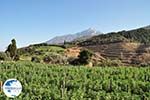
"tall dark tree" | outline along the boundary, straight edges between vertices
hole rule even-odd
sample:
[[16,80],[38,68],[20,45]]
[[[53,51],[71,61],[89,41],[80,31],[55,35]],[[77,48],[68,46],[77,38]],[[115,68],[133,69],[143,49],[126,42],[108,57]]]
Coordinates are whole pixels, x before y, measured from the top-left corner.
[[16,41],[17,40],[13,39],[11,41],[11,45],[10,43],[6,51],[5,52],[10,54],[10,56],[13,60],[15,58],[17,51]]

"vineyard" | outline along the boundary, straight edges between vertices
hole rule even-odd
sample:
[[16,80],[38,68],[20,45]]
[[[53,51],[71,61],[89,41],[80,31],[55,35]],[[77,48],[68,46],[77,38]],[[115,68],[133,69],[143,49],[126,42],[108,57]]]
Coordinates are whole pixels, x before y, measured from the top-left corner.
[[[82,66],[68,66],[50,65],[37,63],[25,62],[5,62],[0,64],[0,80],[4,82],[6,80],[10,78],[15,78],[19,80],[22,84],[23,88],[22,92],[18,97],[14,99],[19,100],[149,100],[150,98],[150,69],[149,67],[141,68],[143,67],[136,68],[138,67],[97,67],[89,68]],[[0,100],[4,100],[7,99],[5,95],[1,92],[0,96]]]

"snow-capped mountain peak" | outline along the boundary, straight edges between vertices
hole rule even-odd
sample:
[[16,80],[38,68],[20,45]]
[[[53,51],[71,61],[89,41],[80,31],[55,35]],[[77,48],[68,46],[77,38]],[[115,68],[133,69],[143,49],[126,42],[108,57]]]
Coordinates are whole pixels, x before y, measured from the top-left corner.
[[101,34],[101,32],[97,31],[95,30],[97,29],[92,28],[88,28],[90,29],[84,30],[84,31],[73,34],[71,34],[60,36],[55,37],[45,43],[52,44],[60,44],[65,42],[63,41],[69,42],[80,39],[81,41],[82,38],[87,39],[94,36]]

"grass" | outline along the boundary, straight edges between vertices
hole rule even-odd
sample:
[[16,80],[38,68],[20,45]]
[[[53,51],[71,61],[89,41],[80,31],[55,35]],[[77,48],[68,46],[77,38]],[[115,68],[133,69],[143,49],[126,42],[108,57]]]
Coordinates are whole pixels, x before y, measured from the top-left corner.
[[38,51],[42,51],[53,52],[57,52],[57,53],[65,51],[64,50],[64,48],[56,46],[41,46],[35,49]]

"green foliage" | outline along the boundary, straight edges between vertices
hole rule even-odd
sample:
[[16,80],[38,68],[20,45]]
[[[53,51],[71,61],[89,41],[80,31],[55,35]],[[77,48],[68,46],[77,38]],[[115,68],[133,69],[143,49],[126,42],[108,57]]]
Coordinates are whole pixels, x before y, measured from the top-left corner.
[[20,60],[20,56],[19,55],[15,55],[14,60],[16,61]]
[[29,56],[34,54],[35,50],[35,48],[33,47],[24,47],[26,48],[21,48],[17,50],[17,54],[22,55],[28,55]]
[[84,65],[88,64],[91,60],[91,58],[93,54],[91,51],[84,49],[86,50],[82,50],[79,54],[78,58],[70,59],[69,62],[70,64],[75,65]]
[[8,55],[4,52],[0,52],[0,61],[9,61],[10,60],[9,56],[6,56]]
[[108,59],[104,60],[98,63],[97,65],[103,67],[108,67],[117,66],[115,67],[123,66],[122,62],[119,60],[111,60]]
[[[150,98],[150,67],[144,67],[146,68],[138,67],[140,68],[132,67],[98,67],[88,68],[80,66],[75,67],[71,66],[62,66],[45,64],[26,62],[19,62],[13,63],[5,62],[2,64],[0,64],[0,70],[1,81],[5,82],[4,81],[12,77],[17,79],[22,83],[23,89],[22,93],[17,97],[13,99],[16,100],[149,100]],[[8,99],[7,98],[4,93],[1,93],[0,100],[3,100]]]
[[78,58],[68,58],[68,61],[70,65],[80,65],[80,62]]
[[18,49],[17,51],[20,56],[20,58],[22,58],[24,60],[31,60],[27,58],[32,58],[34,56],[39,57],[37,58],[44,59],[42,58],[46,56],[44,55],[51,55],[52,53],[62,55],[64,54],[64,48],[63,48],[59,46],[55,46],[42,44],[39,44],[35,45],[30,45],[30,46]]
[[12,42],[8,47],[6,51],[6,53],[9,53],[11,58],[14,60],[15,55],[16,57],[17,50],[16,41],[17,40],[13,39],[10,41]]
[[41,61],[41,59],[37,57],[35,57],[35,56],[31,58],[32,63],[33,62],[40,63]]
[[78,56],[80,64],[84,64],[82,65],[87,64],[90,62],[92,56],[92,52],[88,50],[82,50],[79,54],[79,56]]
[[56,46],[42,46],[34,48],[37,50],[35,51],[48,52],[59,53],[63,53],[64,52],[64,48]]
[[52,54],[47,55],[43,58],[43,62],[51,64],[67,64],[68,62],[67,63],[67,58],[66,57],[59,54],[54,53],[50,53]]

